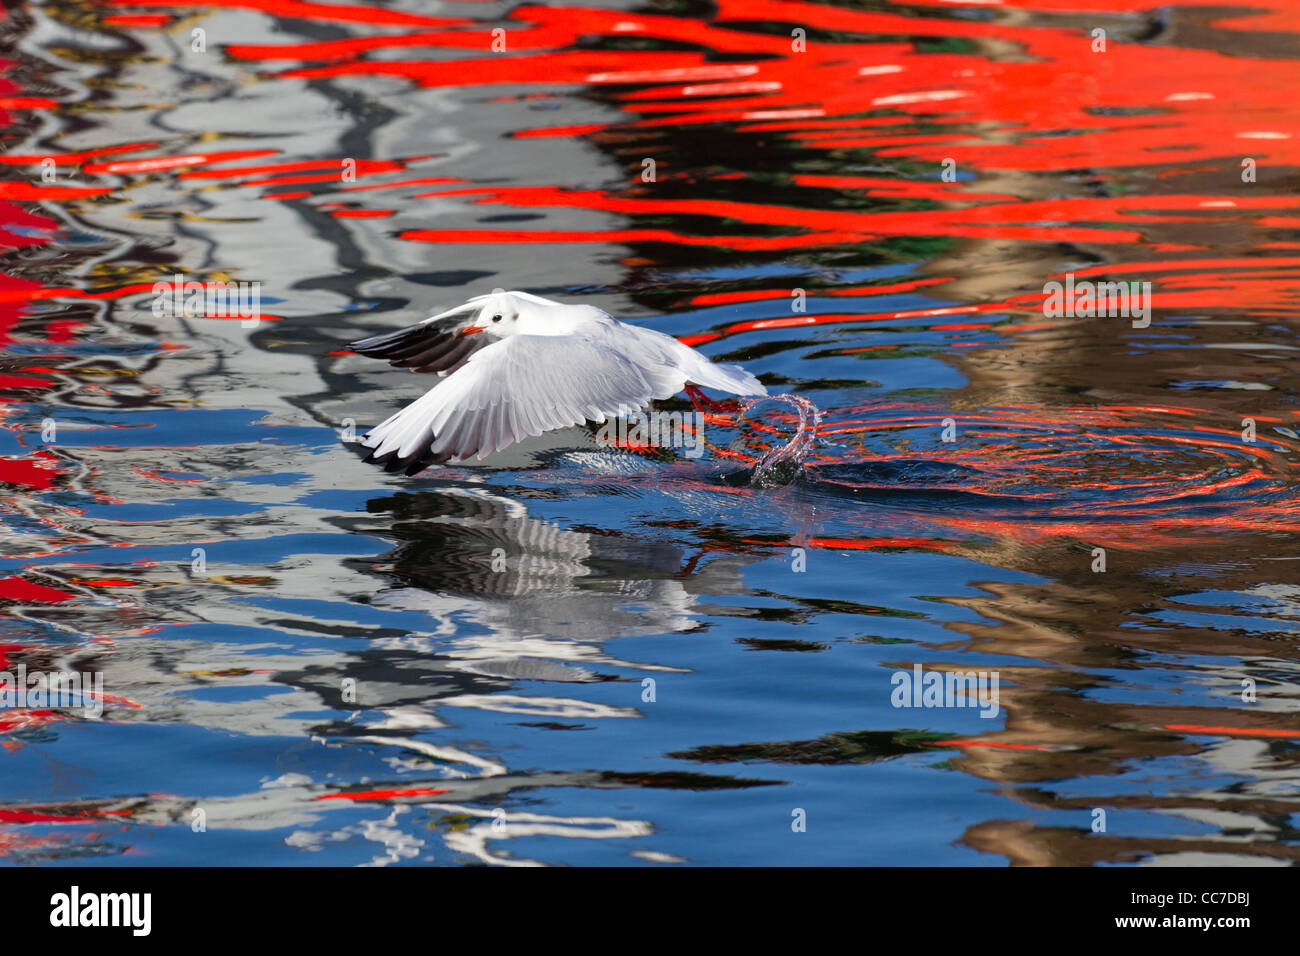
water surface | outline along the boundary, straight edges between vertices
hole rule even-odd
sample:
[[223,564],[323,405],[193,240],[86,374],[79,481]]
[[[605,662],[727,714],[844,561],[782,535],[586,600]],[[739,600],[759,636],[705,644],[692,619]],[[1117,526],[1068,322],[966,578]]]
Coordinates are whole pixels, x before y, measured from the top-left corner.
[[[1300,559],[1297,180],[1296,9],[1278,0],[929,2],[498,3],[114,0],[18,6],[0,26],[0,334],[2,338],[0,664],[103,675],[103,716],[35,707],[0,709],[0,851],[8,862],[90,864],[1286,864],[1298,858]],[[796,424],[789,405],[737,422],[713,415],[704,457],[600,448],[585,429],[551,433],[471,468],[434,468],[411,480],[366,466],[349,438],[416,397],[427,382],[343,350],[348,341],[410,323],[499,286],[588,303],[677,336],[822,409],[818,444],[796,482],[753,488],[744,470]],[[152,286],[173,276],[261,283],[261,323],[154,315]],[[1043,315],[1043,284],[1064,277],[1152,283],[1152,321]],[[923,670],[999,673],[999,710],[893,707],[893,674]]]

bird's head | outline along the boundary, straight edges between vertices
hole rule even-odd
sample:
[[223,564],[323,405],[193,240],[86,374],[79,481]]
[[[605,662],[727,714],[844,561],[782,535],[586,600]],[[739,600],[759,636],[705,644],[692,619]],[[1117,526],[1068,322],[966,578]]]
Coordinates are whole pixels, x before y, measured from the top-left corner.
[[523,292],[496,291],[492,293],[473,297],[463,305],[431,317],[427,322],[450,319],[465,323],[459,327],[461,336],[479,334],[496,339],[519,335],[552,335],[565,334],[584,324],[611,320],[604,312],[591,306],[565,304]]
[[468,304],[472,309],[473,320],[460,331],[462,335],[483,333],[499,339],[522,332],[520,320],[527,310],[527,304],[510,292],[499,292],[473,298]]

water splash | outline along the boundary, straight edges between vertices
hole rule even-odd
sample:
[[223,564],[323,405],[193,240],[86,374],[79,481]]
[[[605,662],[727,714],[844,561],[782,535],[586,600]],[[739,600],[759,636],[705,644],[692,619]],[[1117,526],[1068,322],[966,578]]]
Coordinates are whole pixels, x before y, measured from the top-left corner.
[[755,463],[749,476],[749,485],[758,489],[788,485],[803,473],[805,461],[812,451],[821,421],[821,412],[809,399],[787,393],[778,395],[740,401],[735,420],[739,425],[754,407],[769,402],[783,402],[794,407],[798,415],[798,424],[794,435],[784,444],[765,451]]

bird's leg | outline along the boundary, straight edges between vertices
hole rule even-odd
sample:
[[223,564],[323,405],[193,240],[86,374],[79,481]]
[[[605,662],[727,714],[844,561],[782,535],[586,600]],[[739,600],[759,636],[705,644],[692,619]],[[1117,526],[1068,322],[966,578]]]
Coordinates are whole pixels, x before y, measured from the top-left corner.
[[740,404],[734,400],[716,401],[711,400],[695,385],[687,383],[684,388],[695,409],[700,412],[708,412],[734,414],[740,410]]

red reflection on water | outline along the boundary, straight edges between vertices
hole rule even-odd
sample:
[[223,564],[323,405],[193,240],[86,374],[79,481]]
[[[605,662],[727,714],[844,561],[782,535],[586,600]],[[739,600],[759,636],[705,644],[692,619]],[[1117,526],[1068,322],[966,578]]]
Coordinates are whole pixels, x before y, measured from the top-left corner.
[[1236,736],[1289,738],[1300,738],[1300,730],[1294,730],[1195,725],[1191,724],[1168,724],[1166,729],[1195,734],[1202,734]]
[[412,788],[383,789],[363,791],[353,791],[331,794],[325,794],[314,797],[313,800],[382,800],[387,799],[434,796],[451,792],[450,790],[424,787]]
[[[1195,162],[1250,154],[1256,162],[1281,165],[1296,160],[1297,106],[1285,88],[1256,82],[1269,61],[1243,55],[1111,40],[1104,55],[1091,52],[1089,37],[1077,28],[1046,22],[969,21],[936,8],[930,16],[771,0],[726,0],[709,21],[575,6],[523,6],[509,13],[508,50],[494,55],[492,26],[462,18],[424,17],[378,7],[250,0],[236,5],[277,15],[409,28],[376,35],[289,44],[230,44],[225,52],[244,61],[299,64],[276,74],[290,80],[387,73],[427,86],[572,83],[609,88],[627,116],[621,123],[555,129],[555,134],[599,136],[612,125],[628,130],[665,123],[727,122],[742,130],[770,132],[809,153],[870,148],[876,155],[932,163],[951,157],[964,169],[1061,170],[1164,163],[1174,150],[1183,172],[1196,172]],[[640,185],[620,190],[568,190],[558,187],[476,187],[427,195],[522,207],[556,206],[624,213],[629,219],[677,215],[763,226],[790,235],[697,235],[669,229],[633,227],[602,232],[513,229],[420,229],[402,233],[410,241],[507,243],[604,242],[689,244],[754,252],[792,250],[917,235],[1122,245],[1142,242],[1146,226],[1181,222],[1293,229],[1296,218],[1269,214],[1296,208],[1296,199],[1266,194],[1247,198],[1198,194],[1034,200],[939,181],[795,172],[788,183],[810,193],[804,202],[782,203],[657,197]],[[1157,307],[1173,310],[1204,301],[1206,291],[1265,307],[1290,276],[1270,287],[1222,275],[1184,297],[1161,295]],[[272,184],[245,174],[262,170],[297,185],[338,184],[326,159],[317,175],[285,176],[313,164],[288,162],[239,170],[194,170],[181,176]],[[994,60],[982,53],[919,52],[913,43],[880,38],[916,36],[962,41],[995,40],[1021,45],[1023,57]],[[704,51],[749,59],[710,63],[707,52],[645,49],[574,49],[579,42],[630,37],[694,44]],[[834,42],[816,41],[797,51],[786,35],[753,31],[751,23],[805,24],[844,34]],[[932,207],[900,210],[826,208],[834,196],[924,201]],[[1286,29],[1297,21],[1294,12],[1225,18],[1233,30]],[[199,4],[161,0],[116,0],[115,6],[186,9]],[[391,173],[402,161],[366,160],[357,175]],[[381,218],[393,211],[350,209],[337,218]],[[267,198],[299,199],[317,192],[270,193]],[[442,57],[446,48],[471,51],[470,59]],[[1053,2],[998,6],[1053,10]],[[428,55],[397,60],[396,49]],[[347,189],[397,188],[396,182]],[[980,304],[988,311],[1017,302]]]
[[36,583],[19,577],[0,578],[0,598],[15,600],[25,602],[37,602],[41,603],[60,602],[73,599],[76,595],[65,591]]

